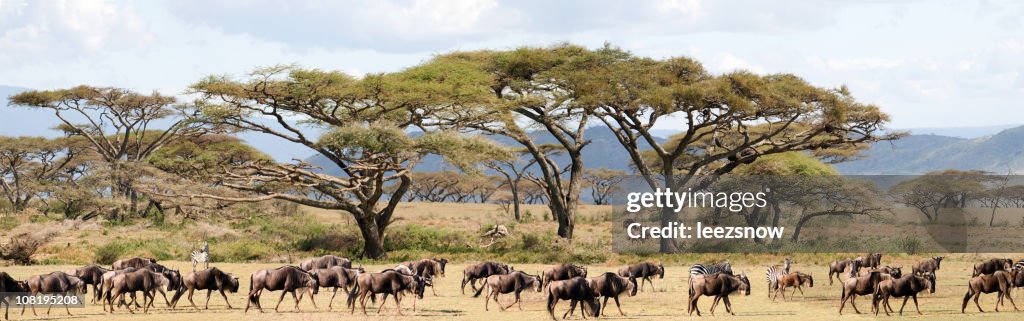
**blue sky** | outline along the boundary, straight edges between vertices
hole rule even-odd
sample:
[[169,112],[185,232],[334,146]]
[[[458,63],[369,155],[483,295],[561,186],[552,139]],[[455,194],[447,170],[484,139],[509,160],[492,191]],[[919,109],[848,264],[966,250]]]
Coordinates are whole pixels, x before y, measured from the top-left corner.
[[662,58],[681,55],[696,57],[715,73],[746,69],[760,73],[785,72],[797,74],[820,86],[848,85],[858,99],[879,105],[894,117],[893,127],[982,126],[1024,122],[1024,1],[732,1],[676,0],[574,2],[471,0],[439,1],[156,1],[46,0],[42,1],[0,0],[0,85],[47,89],[85,84],[126,87],[145,92],[158,90],[166,94],[179,94],[191,83],[209,74],[239,75],[259,66],[289,63],[356,74],[397,70],[429,59],[432,55],[453,50],[502,49],[567,41],[594,47],[607,41],[640,55]]

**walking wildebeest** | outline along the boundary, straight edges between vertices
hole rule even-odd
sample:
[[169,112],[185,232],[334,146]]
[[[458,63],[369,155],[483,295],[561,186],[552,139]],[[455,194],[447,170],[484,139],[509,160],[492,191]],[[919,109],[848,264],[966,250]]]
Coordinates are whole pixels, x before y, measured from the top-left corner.
[[283,266],[276,269],[270,269],[260,270],[252,273],[250,277],[251,281],[245,313],[253,303],[261,313],[263,312],[260,300],[263,290],[274,291],[282,291],[281,295],[275,307],[275,312],[278,312],[280,304],[283,300],[285,295],[290,292],[295,300],[295,309],[300,312],[299,303],[299,299],[296,294],[296,290],[303,288],[310,294],[311,300],[315,308],[317,308],[313,295],[318,293],[319,285],[317,278],[312,275],[308,272],[293,266]]
[[898,279],[902,277],[903,276],[902,271],[902,267],[895,267],[885,266],[878,269],[879,272],[890,275],[892,279]]
[[388,295],[394,295],[398,314],[402,315],[400,303],[401,299],[401,293],[407,291],[412,291],[415,297],[422,299],[425,286],[424,278],[414,275],[408,275],[400,273],[394,270],[387,270],[377,273],[367,273],[359,275],[357,279],[356,285],[349,294],[348,303],[351,307],[351,313],[354,314],[355,306],[355,300],[358,298],[365,316],[366,313],[366,301],[367,297],[373,299],[376,294],[383,294],[382,300],[378,308],[377,313],[379,314],[384,305]]
[[237,293],[239,286],[239,278],[224,272],[215,267],[203,270],[192,272],[184,277],[182,281],[182,289],[175,294],[172,300],[173,307],[175,307],[178,301],[186,290],[188,293],[188,299],[194,309],[199,310],[192,299],[195,290],[207,290],[207,298],[203,309],[208,309],[208,305],[213,291],[216,290],[222,295],[229,309],[233,309],[224,291],[227,290],[233,293]]
[[300,269],[307,271],[318,268],[323,269],[329,268],[333,266],[341,266],[347,268],[352,268],[351,261],[349,259],[332,255],[324,255],[324,256],[312,258],[302,261],[299,266]]
[[576,277],[587,277],[587,271],[585,267],[573,264],[563,264],[551,267],[544,270],[542,276],[542,287],[553,281],[567,280]]
[[[488,290],[485,300],[485,310],[489,312],[489,301],[492,297],[502,311],[513,305],[519,303],[519,309],[522,310],[520,293],[532,287],[537,292],[541,292],[541,281],[539,276],[531,275],[520,271],[516,271],[508,274],[492,275],[486,278],[485,283],[475,292],[474,297],[478,297],[482,293],[484,289]],[[507,306],[502,306],[498,300],[499,294],[515,293],[515,300]]]
[[[879,309],[884,309],[887,316],[893,311],[889,303],[889,297],[903,297],[904,301],[899,312],[900,316],[909,298],[913,298],[915,304],[915,308],[920,316],[921,313],[919,309],[917,297],[917,294],[930,288],[934,291],[930,277],[917,276],[913,274],[909,274],[903,277],[886,279],[880,282],[873,297],[872,306],[877,316]],[[880,308],[879,302],[883,302]],[[933,274],[926,274],[930,276]]]
[[995,258],[986,261],[975,264],[973,270],[972,277],[984,274],[991,274],[999,270],[1009,271],[1013,264],[1013,259],[1003,259]]
[[[168,279],[168,285],[165,290],[167,291],[174,290],[180,292],[182,284],[182,276],[178,270],[168,268],[158,263],[152,263],[144,268],[155,272],[160,273]],[[167,302],[168,306],[172,305],[168,302]],[[165,296],[165,302],[167,301]]]
[[691,275],[689,282],[688,314],[692,315],[695,310],[698,316],[702,316],[697,305],[700,296],[714,296],[715,298],[710,310],[712,315],[714,315],[714,310],[720,300],[724,301],[727,312],[734,315],[728,296],[734,292],[738,292],[743,294],[749,296],[751,292],[749,279],[744,272],[737,276],[725,273],[712,273],[714,274]]
[[[137,291],[141,291],[143,295],[142,305],[144,313],[148,313],[148,308],[154,304],[156,291],[160,292],[170,307],[170,304],[166,297],[166,288],[170,287],[170,280],[163,274],[147,269],[138,269],[118,274],[112,278],[107,298],[111,308],[110,312],[113,313],[116,306],[113,302],[114,299],[121,299],[123,302],[125,293],[133,293]],[[126,308],[131,312],[134,313],[129,303]]]
[[145,267],[151,264],[157,263],[157,260],[153,258],[133,257],[132,258],[119,260],[115,261],[112,265],[112,270],[120,270],[128,268],[135,268],[140,269]]
[[584,319],[588,313],[593,316],[598,317],[601,308],[595,292],[587,279],[578,276],[567,280],[553,281],[544,285],[547,289],[547,310],[553,320],[557,320],[554,314],[555,308],[559,300],[570,300],[570,307],[563,316],[563,319],[575,309],[577,302],[582,302],[581,308]]
[[[112,302],[110,294],[113,284],[113,280],[115,276],[128,272],[132,272],[138,270],[138,269],[130,267],[129,268],[118,270],[110,270],[104,273],[101,278],[101,287],[100,285],[101,296],[100,300],[103,306],[104,311],[107,311],[106,308],[108,302]],[[136,306],[141,308],[142,307],[135,302],[135,292],[130,293],[133,302]],[[117,304],[124,304],[124,302],[120,302]]]
[[[447,259],[422,259],[415,261],[409,261],[401,263],[403,265],[407,267],[415,274],[426,279],[433,279],[436,275],[445,276],[442,261],[447,263]],[[436,288],[431,285],[432,292],[437,297]]]
[[785,294],[784,290],[788,287],[795,287],[791,295],[794,296],[798,289],[803,297],[804,293],[801,289],[805,283],[810,287],[813,287],[813,277],[809,274],[796,271],[791,273],[783,275],[777,279],[777,287],[774,292],[774,295],[771,300],[774,302],[779,293],[782,293],[783,300],[786,300]]
[[[365,271],[361,268],[357,269],[351,269],[340,266],[332,266],[334,267],[323,269],[314,269],[308,272],[316,277],[321,288],[332,288],[333,292],[328,307],[332,311],[333,301],[340,287],[344,292],[347,293],[350,287],[355,285],[359,275]],[[301,293],[300,299],[306,294]]]
[[[30,295],[43,294],[60,294],[65,296],[86,293],[86,286],[80,278],[60,271],[42,275],[34,275],[24,282]],[[67,300],[64,305],[68,315],[71,315],[70,311],[67,306]],[[37,315],[33,304],[32,311],[34,316]],[[47,315],[49,315],[52,305],[47,308]],[[23,315],[26,309],[24,305],[21,314]]]
[[[608,298],[613,298],[620,313],[620,315],[625,316],[621,308],[618,297],[624,293],[631,297],[636,295],[637,291],[637,283],[636,278],[632,276],[626,277],[617,275],[611,272],[607,272],[589,280],[591,288],[600,296],[605,298],[602,305],[605,315],[606,313]],[[600,310],[598,315],[594,315],[597,317],[601,315]]]
[[937,271],[940,267],[941,262],[944,258],[941,256],[935,256],[937,257],[930,258],[920,261],[916,263],[912,266],[912,274],[922,274],[933,273]]
[[881,253],[870,253],[865,256],[855,258],[854,260],[859,261],[859,266],[863,268],[869,268],[873,269],[877,268],[880,264],[881,259],[882,255]]
[[979,298],[982,293],[989,293],[998,292],[997,297],[997,301],[995,309],[998,312],[999,305],[1003,303],[1003,298],[1008,298],[1016,311],[1017,309],[1010,293],[1012,286],[1011,277],[1010,273],[1002,270],[998,270],[991,274],[983,274],[972,277],[969,282],[968,286],[968,290],[964,297],[962,305],[962,313],[964,313],[969,300],[973,295],[975,304],[980,312],[984,312],[978,302]]
[[868,275],[863,276],[851,277],[845,280],[842,285],[842,290],[841,303],[839,312],[840,316],[848,299],[858,315],[860,310],[856,307],[855,302],[856,296],[874,294],[879,282],[882,280],[882,273],[876,270],[872,270]]
[[842,281],[840,275],[845,272],[848,267],[850,270],[850,275],[858,275],[860,266],[860,261],[853,259],[844,259],[831,262],[829,266],[829,285],[833,285],[833,274],[836,280]]
[[653,284],[652,277],[656,275],[661,279],[664,279],[665,270],[662,264],[655,265],[655,264],[648,262],[641,262],[636,264],[624,267],[619,269],[618,276],[638,278],[641,279],[640,284],[640,290],[643,291],[644,281],[652,283],[652,288],[654,288]]
[[462,288],[462,293],[465,294],[465,285],[468,283],[473,291],[477,291],[475,284],[476,280],[480,279],[484,279],[492,275],[501,274],[507,274],[513,271],[508,265],[502,263],[492,262],[484,262],[479,264],[468,266],[464,270],[464,275],[461,286]]
[[71,270],[65,273],[79,277],[86,285],[91,285],[94,291],[92,303],[95,303],[101,299],[101,292],[99,289],[102,285],[102,278],[103,274],[111,270],[106,269],[95,264],[85,266]]
[[[29,292],[29,289],[25,282],[15,280],[15,279],[5,272],[0,272],[0,293],[21,292]],[[5,304],[5,320],[9,319],[9,313],[10,303],[7,298],[0,298],[0,304]]]

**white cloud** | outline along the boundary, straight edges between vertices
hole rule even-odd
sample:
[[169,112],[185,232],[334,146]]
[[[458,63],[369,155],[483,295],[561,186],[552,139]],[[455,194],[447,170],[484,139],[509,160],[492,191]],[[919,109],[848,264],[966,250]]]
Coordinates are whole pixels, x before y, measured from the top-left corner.
[[825,65],[830,69],[839,71],[846,70],[859,70],[882,69],[892,69],[904,66],[905,63],[901,60],[897,59],[877,58],[852,58],[850,59],[829,59],[825,61]]
[[100,0],[66,0],[44,1],[4,0],[0,5],[0,48],[5,48],[0,54],[0,66],[16,65],[28,60],[38,60],[42,58],[51,63],[61,60],[99,53],[105,50],[143,47],[154,39],[147,31],[142,19],[129,7],[119,5]]
[[761,66],[750,63],[730,53],[721,53],[715,57],[712,65],[717,72],[729,72],[739,70],[745,70],[761,74],[765,74],[765,69]]

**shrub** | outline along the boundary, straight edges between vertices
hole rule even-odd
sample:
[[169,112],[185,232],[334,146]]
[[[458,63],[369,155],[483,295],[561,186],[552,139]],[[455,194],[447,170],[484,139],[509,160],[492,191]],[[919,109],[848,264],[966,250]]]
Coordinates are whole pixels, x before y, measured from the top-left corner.
[[27,265],[32,263],[31,258],[42,244],[42,242],[27,235],[23,235],[16,238],[12,238],[9,244],[0,247],[0,258],[13,261],[17,264]]

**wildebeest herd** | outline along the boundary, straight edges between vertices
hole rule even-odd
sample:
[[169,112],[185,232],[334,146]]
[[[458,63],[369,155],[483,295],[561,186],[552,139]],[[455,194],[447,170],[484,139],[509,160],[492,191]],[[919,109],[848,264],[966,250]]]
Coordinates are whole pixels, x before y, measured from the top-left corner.
[[[239,277],[212,267],[182,275],[179,271],[162,265],[152,258],[133,257],[114,262],[109,269],[95,264],[68,270],[32,276],[24,280],[17,280],[7,273],[0,271],[0,292],[19,292],[72,295],[87,294],[87,287],[92,287],[91,303],[101,303],[105,312],[112,313],[122,307],[133,313],[140,308],[144,314],[154,306],[158,292],[168,307],[176,308],[180,299],[185,296],[194,310],[200,310],[192,298],[196,290],[207,290],[204,309],[208,309],[211,296],[218,291],[228,309],[233,309],[227,294],[239,291]],[[378,315],[390,296],[394,300],[398,315],[402,315],[401,303],[406,295],[412,295],[412,310],[416,311],[416,300],[422,300],[428,286],[436,297],[434,278],[444,277],[448,259],[430,258],[405,262],[378,272],[368,272],[362,266],[354,267],[351,260],[331,254],[305,260],[296,266],[287,265],[272,269],[261,269],[251,273],[245,313],[251,308],[264,312],[260,299],[264,292],[280,292],[273,310],[277,312],[285,296],[290,293],[298,312],[300,302],[307,296],[316,309],[315,297],[322,288],[332,290],[326,309],[331,310],[339,288],[347,294],[346,305],[354,315],[357,304],[366,315],[366,300],[380,301],[377,310]],[[605,315],[609,298],[614,302],[620,315],[625,315],[619,297],[634,296],[648,285],[655,291],[654,278],[665,278],[665,265],[649,262],[642,262],[588,277],[588,267],[578,264],[558,264],[532,274],[500,262],[483,262],[465,267],[461,284],[463,295],[468,284],[473,298],[484,294],[484,306],[487,311],[492,300],[503,311],[515,305],[522,311],[522,293],[539,293],[546,298],[546,310],[552,319],[556,319],[556,306],[562,300],[570,302],[562,317],[573,314],[578,304],[584,317]],[[925,292],[936,293],[936,273],[941,267],[942,255],[918,261],[905,273],[902,267],[882,265],[882,253],[870,253],[863,256],[838,260],[828,263],[829,284],[839,280],[839,315],[849,305],[859,314],[855,301],[860,296],[870,296],[872,313],[894,313],[889,298],[903,298],[900,315],[911,298],[919,315],[918,294]],[[701,315],[697,305],[700,296],[712,296],[711,314],[721,301],[728,313],[735,314],[730,298],[732,294],[751,295],[751,283],[746,273],[735,273],[728,261],[689,266],[687,313]],[[1024,286],[1024,260],[1016,262],[1008,258],[994,258],[974,264],[961,307],[962,314],[972,298],[979,311],[984,311],[978,301],[981,294],[996,293],[996,311],[1008,301],[1017,309],[1010,292],[1011,288]],[[787,257],[780,265],[767,266],[765,272],[768,294],[773,303],[781,293],[782,300],[793,299],[798,291],[803,295],[804,287],[814,287],[813,275],[795,269],[796,263]],[[514,296],[514,300],[506,304],[499,303],[498,297],[503,294]],[[0,301],[6,320],[11,303],[5,299]],[[167,292],[174,292],[169,300]]]

